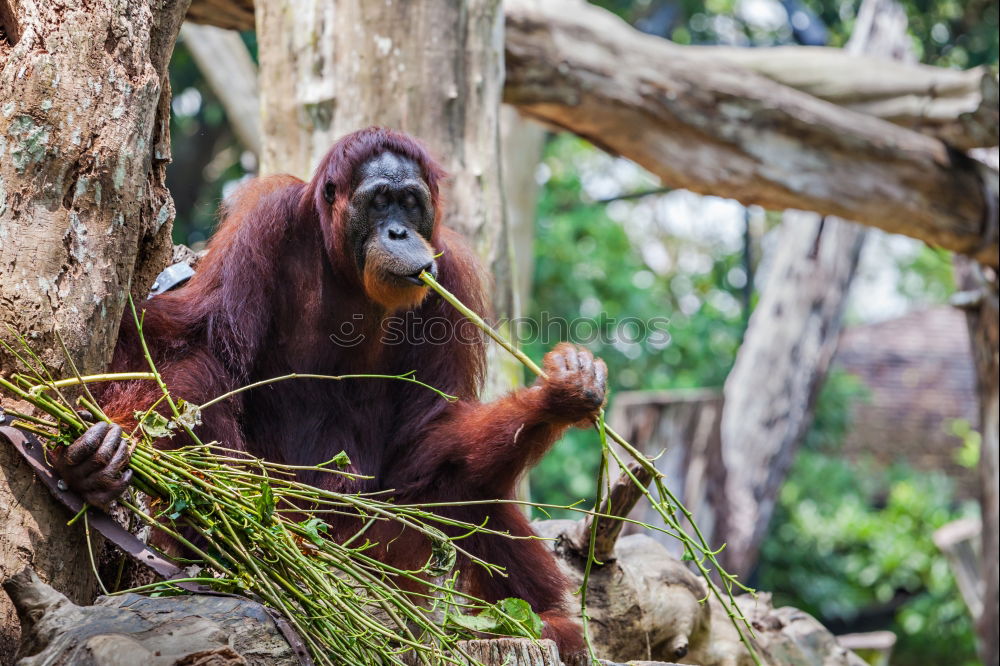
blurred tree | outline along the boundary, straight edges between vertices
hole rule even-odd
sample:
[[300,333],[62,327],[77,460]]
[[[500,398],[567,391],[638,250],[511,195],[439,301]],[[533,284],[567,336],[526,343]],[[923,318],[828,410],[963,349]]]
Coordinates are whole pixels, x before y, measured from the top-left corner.
[[[863,398],[864,390],[848,375],[835,372],[819,396],[815,421],[807,436],[808,453],[794,466],[773,526],[780,526],[765,544],[760,579],[764,587],[779,590],[783,602],[802,605],[840,628],[893,628],[899,635],[899,663],[963,663],[975,659],[972,626],[944,560],[929,538],[934,528],[970,510],[952,506],[949,486],[940,479],[912,474],[902,466],[880,482],[877,470],[856,468],[837,459],[835,446],[850,424],[850,403]],[[685,316],[672,286],[694,285],[689,272],[675,268],[661,275],[642,262],[642,241],[634,242],[609,214],[615,207],[596,204],[584,184],[593,152],[574,138],[559,137],[550,144],[540,176],[547,179],[539,214],[535,302],[531,312],[557,311],[572,319],[595,303],[600,310],[643,316],[651,303],[668,303],[672,341],[664,348],[633,358],[611,344],[592,345],[607,359],[618,388],[718,385],[729,370],[738,341],[703,354],[711,335],[730,332],[733,322],[707,306]],[[780,44],[795,41],[787,10],[770,24],[767,11],[753,18],[741,10],[751,4],[786,9],[776,2],[636,2],[605,0],[596,2],[618,13],[641,29],[685,43]],[[904,1],[917,53],[928,64],[970,66],[997,61],[997,4]],[[588,433],[575,433],[565,439],[534,473],[531,481],[537,500],[563,503],[591,494],[597,455]],[[922,247],[916,255],[899,260],[899,294],[914,303],[943,302],[954,291],[949,253]],[[860,2],[805,2],[828,30],[833,45],[843,45],[853,25]],[[830,557],[817,562],[816,549],[818,538],[836,546]],[[799,500],[814,510],[811,524],[796,513]],[[834,518],[842,492],[852,509]],[[967,21],[971,5],[980,5],[976,23]],[[867,584],[873,574],[883,583],[876,592]],[[636,285],[630,279],[647,270],[655,279],[639,278]],[[632,184],[635,189],[651,189],[656,183]],[[933,492],[932,506],[917,501]],[[725,278],[713,284],[732,291]],[[882,603],[888,588],[893,606]],[[950,39],[940,43],[945,28]],[[829,528],[816,533],[827,519]]]
[[229,127],[224,110],[181,40],[174,51],[169,68],[171,86],[174,96],[170,118],[173,158],[167,169],[167,185],[174,199],[177,212],[173,229],[173,242],[198,247],[207,240],[214,228],[219,204],[230,189],[257,167],[252,155],[241,149]]
[[[170,225],[175,212],[165,181],[166,162],[170,160],[168,62],[186,7],[185,3],[149,4],[70,0],[58,3],[0,2],[0,261],[0,374],[25,371],[15,352],[20,334],[29,340],[36,361],[57,377],[98,372],[109,362],[128,295],[142,297],[170,254]],[[69,516],[43,488],[25,462],[6,441],[0,447],[0,512],[3,516],[3,536],[0,540],[0,581],[28,565],[76,601],[90,602],[99,588],[84,555],[90,552],[79,531],[65,528]],[[6,594],[0,600],[0,661],[17,653],[19,622]],[[11,395],[5,394],[2,402],[11,407]]]
[[[844,46],[851,32],[861,0],[644,0],[592,0],[597,4],[617,13],[639,29],[684,44],[724,44],[763,46],[793,43],[818,44],[820,30],[828,34],[827,43],[832,46]],[[998,4],[993,0],[901,0],[900,5],[906,10],[917,56],[923,63],[964,68],[987,64],[996,64],[1000,55],[1000,38],[998,34]]]

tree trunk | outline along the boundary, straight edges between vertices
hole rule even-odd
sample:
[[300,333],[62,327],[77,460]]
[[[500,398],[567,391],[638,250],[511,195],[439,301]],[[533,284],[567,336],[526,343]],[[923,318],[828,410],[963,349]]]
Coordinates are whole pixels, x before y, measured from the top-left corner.
[[[294,666],[302,663],[272,619],[274,612],[251,600],[229,595],[188,595],[158,598],[135,594],[100,598],[94,605],[78,606],[43,582],[28,568],[4,582],[4,587],[18,608],[26,631],[24,653],[31,655],[32,664],[104,666],[117,666],[123,664],[209,666]],[[459,641],[458,647],[475,662],[459,658],[455,663],[502,664],[506,666],[562,666],[554,641],[519,638]]]
[[[768,528],[776,499],[795,454],[812,421],[816,397],[824,382],[839,339],[842,316],[867,229],[842,219],[795,211],[785,212],[780,241],[769,278],[726,383],[721,424],[721,451],[725,474],[725,510],[717,517],[719,529],[716,539],[728,545],[722,554],[728,570],[749,575],[756,561],[759,546]],[[864,0],[847,51],[854,54],[913,59],[907,43],[907,16],[895,0]]]
[[[143,296],[169,256],[173,203],[163,183],[170,152],[168,129],[169,96],[165,70],[188,2],[127,2],[70,0],[56,4],[34,0],[0,0],[0,18],[6,38],[0,42],[0,297],[3,341],[15,343],[7,325],[23,336],[55,374],[70,374],[56,335],[58,331],[78,369],[84,373],[102,370],[111,354],[128,295]],[[0,520],[6,533],[0,543],[0,580],[31,563],[45,579],[77,601],[91,600],[96,587],[81,540],[81,531],[62,527],[69,517],[34,480],[30,469],[6,446],[0,449]],[[5,598],[0,613],[0,653],[7,653],[18,629]],[[7,374],[18,368],[11,354],[0,349],[0,372]]]
[[611,152],[630,158],[657,175],[665,185],[727,197],[773,209],[792,208],[839,216],[973,256],[983,262],[998,265],[997,228],[989,212],[979,165],[934,138],[867,115],[847,110],[739,68],[713,63],[663,39],[641,34],[607,11],[575,0],[508,0],[506,12],[508,75],[504,98],[529,116],[576,133]]
[[826,377],[836,346],[847,296],[864,240],[865,228],[834,218],[822,219],[811,213],[787,211],[784,216],[779,243],[765,288],[750,320],[748,332],[725,384],[721,428],[721,453],[726,472],[724,509],[718,517],[717,543],[727,543],[720,557],[729,571],[747,576],[754,566],[759,545],[768,528],[776,497],[804,434],[811,423],[816,395]]
[[510,238],[508,249],[511,259],[511,272],[514,298],[511,313],[512,317],[522,317],[528,310],[533,281],[535,220],[539,189],[535,176],[545,143],[546,131],[541,125],[523,117],[512,107],[506,106],[501,109],[502,169],[504,197]]
[[[134,296],[145,296],[147,287],[171,254],[170,233],[174,205],[162,182],[170,153],[168,130],[169,92],[166,88],[166,67],[185,7],[180,2],[162,10],[157,3],[72,2],[53,7],[49,3],[24,1],[15,5],[16,43],[0,45],[0,100],[0,156],[0,263],[4,268],[0,289],[5,322],[28,337],[44,361],[58,374],[68,371],[54,334],[59,330],[81,372],[100,370],[109,360],[131,283]],[[3,369],[14,368],[10,354],[0,352]]]
[[969,260],[958,258],[956,262],[956,277],[963,294],[969,297],[963,306],[966,310],[970,334],[972,352],[975,363],[980,404],[980,499],[982,526],[980,564],[981,568],[981,613],[976,619],[979,653],[985,665],[996,666],[1000,657],[1000,640],[998,636],[998,584],[1000,580],[1000,495],[997,490],[1000,485],[1000,387],[1000,332],[997,277],[994,271],[982,269]]

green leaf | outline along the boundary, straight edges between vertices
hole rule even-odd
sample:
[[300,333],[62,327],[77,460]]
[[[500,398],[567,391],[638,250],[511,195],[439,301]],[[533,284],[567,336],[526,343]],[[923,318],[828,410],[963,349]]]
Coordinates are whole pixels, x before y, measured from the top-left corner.
[[543,624],[539,615],[534,612],[525,600],[518,598],[505,598],[497,604],[505,613],[513,619],[515,623],[506,622],[508,633],[515,636],[519,635],[537,639],[541,637]]
[[510,597],[506,598],[484,611],[481,615],[494,618],[497,624],[493,632],[500,634],[519,637],[533,638],[537,639],[541,637],[542,627],[542,620],[524,599]]
[[543,622],[525,600],[513,597],[504,599],[486,608],[479,615],[469,615],[458,613],[449,613],[446,621],[456,625],[469,631],[537,639],[541,637]]
[[319,518],[314,517],[298,524],[305,532],[307,537],[317,546],[322,546],[324,542],[324,538],[320,536],[320,532],[326,533],[329,528],[326,522]]
[[457,549],[449,538],[441,531],[427,526],[435,535],[431,540],[431,554],[424,569],[427,574],[433,577],[445,576],[455,568],[457,556]]
[[344,469],[351,465],[351,461],[348,455],[343,451],[341,451],[330,461],[340,469]]
[[450,614],[447,616],[449,621],[467,630],[477,632],[498,633],[498,623],[497,619],[484,613],[480,615]]
[[175,422],[190,429],[193,429],[202,424],[200,409],[195,404],[179,399],[177,403],[179,415]]
[[139,423],[140,428],[153,439],[157,439],[173,436],[173,424],[166,417],[159,413],[154,411],[149,412],[137,411],[134,414]]
[[168,516],[171,520],[176,520],[184,511],[190,505],[186,497],[179,495],[174,497],[167,511],[169,511]]
[[262,481],[260,485],[260,494],[255,501],[255,508],[262,524],[266,526],[270,525],[272,521],[275,508],[275,502],[273,492],[270,486],[266,481]]

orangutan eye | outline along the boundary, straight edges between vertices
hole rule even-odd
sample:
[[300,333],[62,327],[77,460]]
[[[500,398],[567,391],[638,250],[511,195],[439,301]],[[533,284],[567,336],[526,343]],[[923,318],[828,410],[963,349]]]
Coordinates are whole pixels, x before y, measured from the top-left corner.
[[417,207],[418,203],[416,197],[412,193],[408,193],[405,197],[403,201],[404,207],[411,210]]
[[377,210],[381,210],[385,209],[388,205],[388,199],[385,194],[379,193],[372,200],[372,207]]

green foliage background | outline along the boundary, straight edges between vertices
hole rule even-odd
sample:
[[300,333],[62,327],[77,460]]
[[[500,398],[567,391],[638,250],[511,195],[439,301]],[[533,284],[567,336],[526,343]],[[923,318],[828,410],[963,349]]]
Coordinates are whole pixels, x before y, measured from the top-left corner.
[[[701,272],[676,271],[668,275],[655,275],[645,264],[621,223],[609,218],[606,205],[590,201],[583,188],[579,164],[589,159],[611,162],[583,140],[570,135],[558,135],[548,143],[543,162],[550,176],[541,191],[535,239],[535,280],[529,318],[539,320],[560,318],[569,321],[594,317],[597,311],[616,321],[633,318],[646,322],[656,319],[668,321],[669,344],[660,346],[652,335],[638,344],[615,344],[615,330],[605,340],[587,345],[608,364],[611,391],[721,386],[733,362],[744,330],[744,313],[739,310],[726,312],[713,305],[723,293],[736,303],[742,291],[728,281],[732,270],[741,266],[742,253],[723,252],[716,246],[698,248],[713,258]],[[548,503],[568,504],[593,495],[599,455],[594,432],[574,431],[568,434],[530,475],[533,497]],[[558,340],[545,339],[526,345],[526,352],[538,359]],[[698,311],[688,316],[681,310],[680,300],[694,296],[700,303]],[[620,337],[632,341],[632,331],[621,331]],[[680,246],[677,251],[695,252],[697,248]]]
[[[886,471],[866,462],[855,464],[838,457],[838,446],[851,426],[851,405],[868,397],[859,379],[835,368],[820,393],[815,419],[782,492],[752,583],[775,594],[775,604],[801,607],[841,633],[889,628],[899,636],[893,664],[976,664],[972,624],[946,561],[930,539],[934,530],[952,520],[975,513],[978,507],[956,503],[951,483],[942,475],[916,471],[902,463]],[[742,252],[680,243],[679,252],[710,252],[712,260],[701,273],[676,269],[649,279],[650,270],[622,223],[609,218],[606,204],[590,200],[582,183],[587,161],[594,159],[595,149],[575,137],[560,134],[548,142],[543,160],[548,178],[539,201],[535,242],[535,284],[529,316],[535,319],[593,317],[580,304],[596,305],[610,317],[667,318],[670,342],[659,348],[643,343],[638,349],[601,342],[587,345],[609,365],[612,394],[622,390],[709,387],[721,387],[734,360],[743,332],[746,313],[712,306],[721,292],[738,301],[743,291],[730,281],[733,269],[742,266]],[[531,474],[532,498],[543,503],[566,504],[593,497],[600,451],[594,432],[579,430],[568,433]],[[899,294],[918,303],[944,302],[953,289],[950,256],[927,248],[900,265]],[[555,341],[545,340],[527,345],[528,354],[539,360]],[[693,295],[698,299],[698,310],[686,315],[679,302]]]

